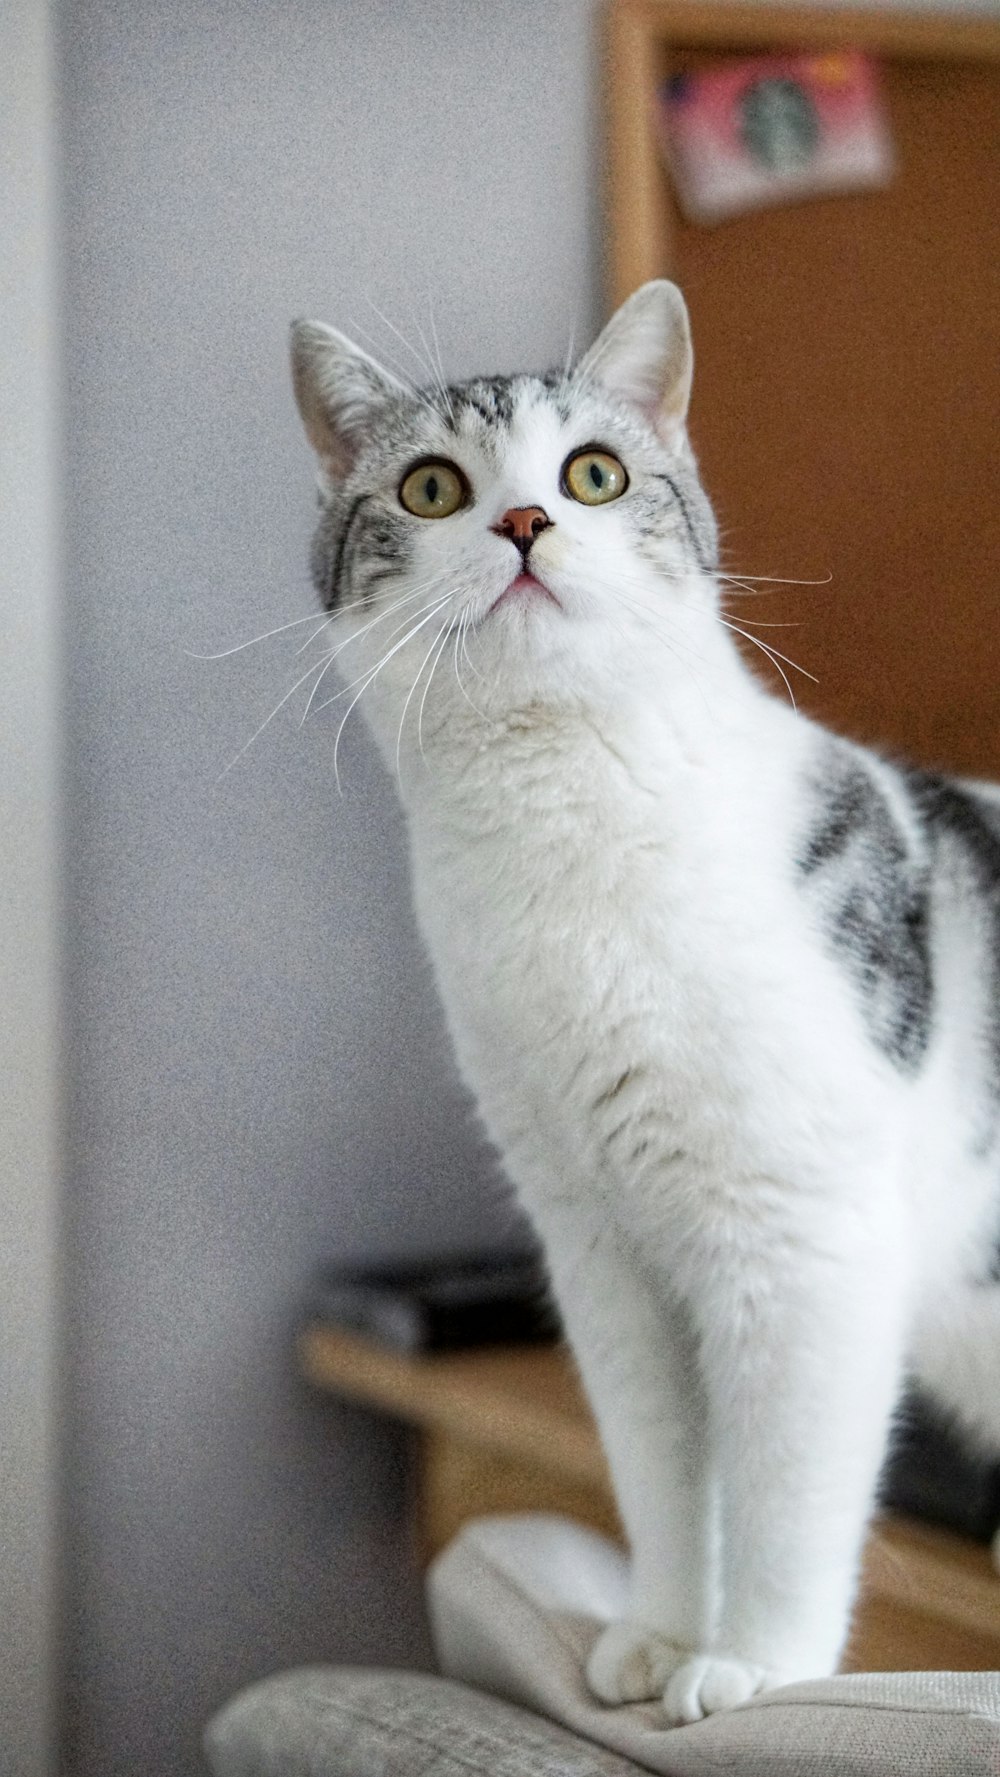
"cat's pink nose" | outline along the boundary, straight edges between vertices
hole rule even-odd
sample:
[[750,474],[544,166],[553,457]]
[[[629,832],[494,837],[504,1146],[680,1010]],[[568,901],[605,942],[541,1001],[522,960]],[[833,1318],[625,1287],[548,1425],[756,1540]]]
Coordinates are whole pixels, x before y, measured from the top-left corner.
[[535,506],[508,509],[497,524],[491,527],[496,534],[509,538],[525,557],[540,532],[550,526],[552,522],[542,508]]

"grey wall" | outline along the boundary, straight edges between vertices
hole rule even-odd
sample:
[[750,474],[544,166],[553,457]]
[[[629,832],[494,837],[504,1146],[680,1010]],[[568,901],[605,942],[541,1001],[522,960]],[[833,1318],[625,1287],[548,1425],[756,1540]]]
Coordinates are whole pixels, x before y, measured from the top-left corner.
[[312,468],[287,389],[285,338],[290,315],[311,312],[399,349],[369,302],[411,335],[432,301],[446,366],[454,374],[561,360],[572,323],[584,338],[597,318],[592,0],[395,0],[391,6],[336,0],[64,0],[61,31],[70,511],[68,528],[70,1137],[67,1536],[68,1769],[78,1777],[194,1772],[203,1717],[235,1685],[287,1662],[319,1658],[421,1662],[428,1656],[406,1534],[405,1447],[399,1434],[309,1395],[293,1374],[289,1333],[301,1285],[321,1258],[511,1245],[521,1237],[454,1074],[431,980],[408,913],[402,834],[391,788],[353,723],[342,750],[343,801],[330,780],[334,709],[297,726],[301,696],[283,708],[230,772],[218,776],[295,678],[298,630],[209,665],[184,652],[222,649],[311,611],[304,559],[312,514]]
[[59,596],[58,419],[56,410],[58,329],[55,290],[54,64],[48,0],[7,0],[0,12],[0,514],[0,1007],[0,1464],[0,1765],[6,1777],[49,1777],[54,1743],[55,1488],[57,1225],[59,1199],[58,844],[56,789],[60,696],[56,635]]

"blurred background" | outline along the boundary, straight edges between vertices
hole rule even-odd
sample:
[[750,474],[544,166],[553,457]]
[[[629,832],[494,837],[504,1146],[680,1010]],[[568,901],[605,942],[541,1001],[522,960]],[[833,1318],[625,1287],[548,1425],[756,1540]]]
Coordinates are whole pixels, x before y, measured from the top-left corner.
[[419,376],[406,344],[435,329],[448,375],[548,366],[591,337],[603,315],[598,0],[129,0],[7,0],[0,17],[4,201],[0,570],[3,575],[5,776],[3,1250],[0,1256],[0,1768],[11,1777],[196,1774],[202,1722],[237,1686],[284,1665],[319,1660],[426,1665],[429,1655],[408,1526],[407,1434],[308,1390],[294,1368],[292,1332],[304,1283],[321,1261],[520,1251],[526,1237],[457,1078],[409,906],[402,832],[392,788],[353,718],[341,744],[342,798],[330,777],[336,708],[299,723],[294,699],[247,745],[297,676],[300,628],[240,647],[313,609],[305,562],[314,508],[312,462],[290,397],[285,340],[293,314],[324,318]]

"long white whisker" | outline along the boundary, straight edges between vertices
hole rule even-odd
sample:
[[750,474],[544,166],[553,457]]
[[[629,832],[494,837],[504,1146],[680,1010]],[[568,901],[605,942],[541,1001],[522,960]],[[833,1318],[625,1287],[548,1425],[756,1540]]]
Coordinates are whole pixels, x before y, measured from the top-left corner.
[[461,679],[459,667],[459,650],[460,642],[464,641],[465,631],[469,615],[468,609],[463,613],[455,633],[453,656],[454,669],[457,683],[462,694],[467,702],[477,715],[484,721],[488,720],[469,695]]
[[209,654],[201,654],[185,648],[183,652],[190,658],[206,662],[224,659],[304,623],[317,621],[315,609],[306,615],[276,627],[258,636],[222,651]]
[[[395,647],[386,653],[375,669],[367,668],[355,679],[317,707],[316,714],[345,695],[357,685],[363,683],[373,671],[378,671],[395,652]],[[453,596],[450,592],[427,606],[418,607],[417,612],[410,612],[407,617],[389,636],[383,639],[388,641],[417,616],[427,620]],[[396,646],[401,647],[422,626],[422,622],[415,625]]]
[[448,629],[448,618],[436,634],[418,669],[403,706],[397,738],[396,759],[397,779],[401,780],[401,747],[404,723],[408,708],[426,664],[438,643],[442,634]]
[[564,382],[569,380],[574,351],[577,320],[575,313],[571,322],[567,347],[563,370]]
[[320,668],[324,669],[327,662],[321,661],[312,664],[280,699],[265,720],[219,775],[216,781],[220,783],[222,779],[244,755],[253,743],[266,728],[299,687],[315,672]]
[[820,683],[818,677],[768,643],[745,632],[725,617],[716,614],[716,620],[724,626],[738,634],[744,635],[745,639],[752,642],[776,662],[780,660],[816,684]]
[[300,728],[304,725],[310,713],[313,703],[324,678],[336,659],[336,650],[328,655],[316,680],[310,690],[306,704],[298,724]]
[[432,296],[428,286],[428,305],[429,319],[439,378],[439,383],[443,396],[448,408],[449,415],[453,423],[455,418],[454,410],[446,380],[441,350],[435,321]]
[[422,736],[422,719],[426,700],[434,674],[440,661],[441,655],[447,643],[450,624],[446,623],[441,634],[440,646],[432,662],[418,711],[418,747],[426,764],[426,756],[423,751]]
[[444,379],[443,370],[435,359],[432,348],[424,332],[417,315],[415,306],[411,300],[410,304],[413,322],[427,358],[432,368],[432,378],[452,419],[454,416]]
[[[439,580],[440,576],[435,575],[392,602],[383,612],[379,613],[366,624],[354,631],[336,646],[329,656],[330,660],[337,658],[346,648],[366,635],[380,623],[424,593]],[[389,640],[417,614],[411,611],[403,619],[403,621],[382,640]],[[422,605],[421,610],[428,608]]]
[[334,620],[333,616],[331,613],[322,621],[314,631],[300,647],[296,649],[296,656],[300,655],[308,649],[316,639]]
[[[631,587],[638,591],[649,592],[649,582],[632,575],[622,575],[618,573],[614,583],[615,587]],[[717,620],[717,614],[702,607],[677,598],[672,592],[670,598],[670,608],[690,610],[701,616],[709,616]],[[802,627],[801,622],[772,622],[740,618],[754,627]],[[673,575],[658,567],[654,567],[654,573],[672,585],[683,583],[689,579],[689,574]]]
[[[758,575],[747,572],[736,575],[737,582],[745,582],[768,583],[799,586],[824,586],[832,583],[834,574],[830,573],[819,579],[788,577],[781,577],[769,575]],[[720,578],[730,578],[728,573],[720,570]]]
[[[793,710],[797,711],[797,703],[791,683],[779,662],[773,658],[766,646],[756,638],[746,632],[737,630],[736,633],[743,634],[745,639],[755,644],[765,653],[783,680],[787,690]],[[731,625],[727,627],[736,628]]]
[[[338,753],[340,740],[349,715],[365,691],[392,656],[411,639],[426,622],[431,621],[436,610],[441,608],[440,603],[431,612],[426,615],[403,637],[363,679],[360,688],[345,713],[338,728],[334,749],[334,769],[338,792],[342,794],[338,766]],[[329,699],[319,708],[323,708],[336,699]]]
[[390,330],[420,366],[422,371],[428,375],[432,384],[435,380],[434,370],[421,355],[412,344],[378,307],[372,302],[370,298],[366,298],[373,311],[378,317]]
[[352,322],[352,331],[361,334],[376,350],[380,359],[384,359],[403,383],[408,393],[426,407],[430,407],[420,388],[415,382],[412,374],[404,365],[397,354],[387,347],[368,329],[358,322]]
[[490,721],[469,696],[460,677],[458,670],[458,651],[462,656],[480,682],[485,683],[484,675],[480,672],[472,660],[467,647],[467,641],[471,618],[471,610],[467,607],[465,611],[459,628],[456,651],[456,673],[466,699],[481,717],[486,721]]

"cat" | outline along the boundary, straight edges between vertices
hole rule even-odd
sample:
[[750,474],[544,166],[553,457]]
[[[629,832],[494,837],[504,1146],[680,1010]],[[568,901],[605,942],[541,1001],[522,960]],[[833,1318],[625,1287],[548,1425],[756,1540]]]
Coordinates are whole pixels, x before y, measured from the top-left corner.
[[669,1722],[686,1724],[778,1684],[832,1673],[845,1645],[866,1524],[904,1378],[915,1377],[986,1449],[1000,1449],[1000,790],[890,763],[794,712],[751,673],[721,612],[717,531],[685,429],[693,359],[687,310],[677,287],[658,279],[634,293],[572,370],[408,387],[340,333],[311,321],[293,327],[293,376],[299,408],[319,462],[321,511],[311,559],[343,673],[399,786],[408,822],[415,901],[461,1069],[543,1245],[554,1291],[603,1439],[632,1556],[629,1613],[600,1632],[586,1666],[591,1692],[606,1704],[661,1697]]

